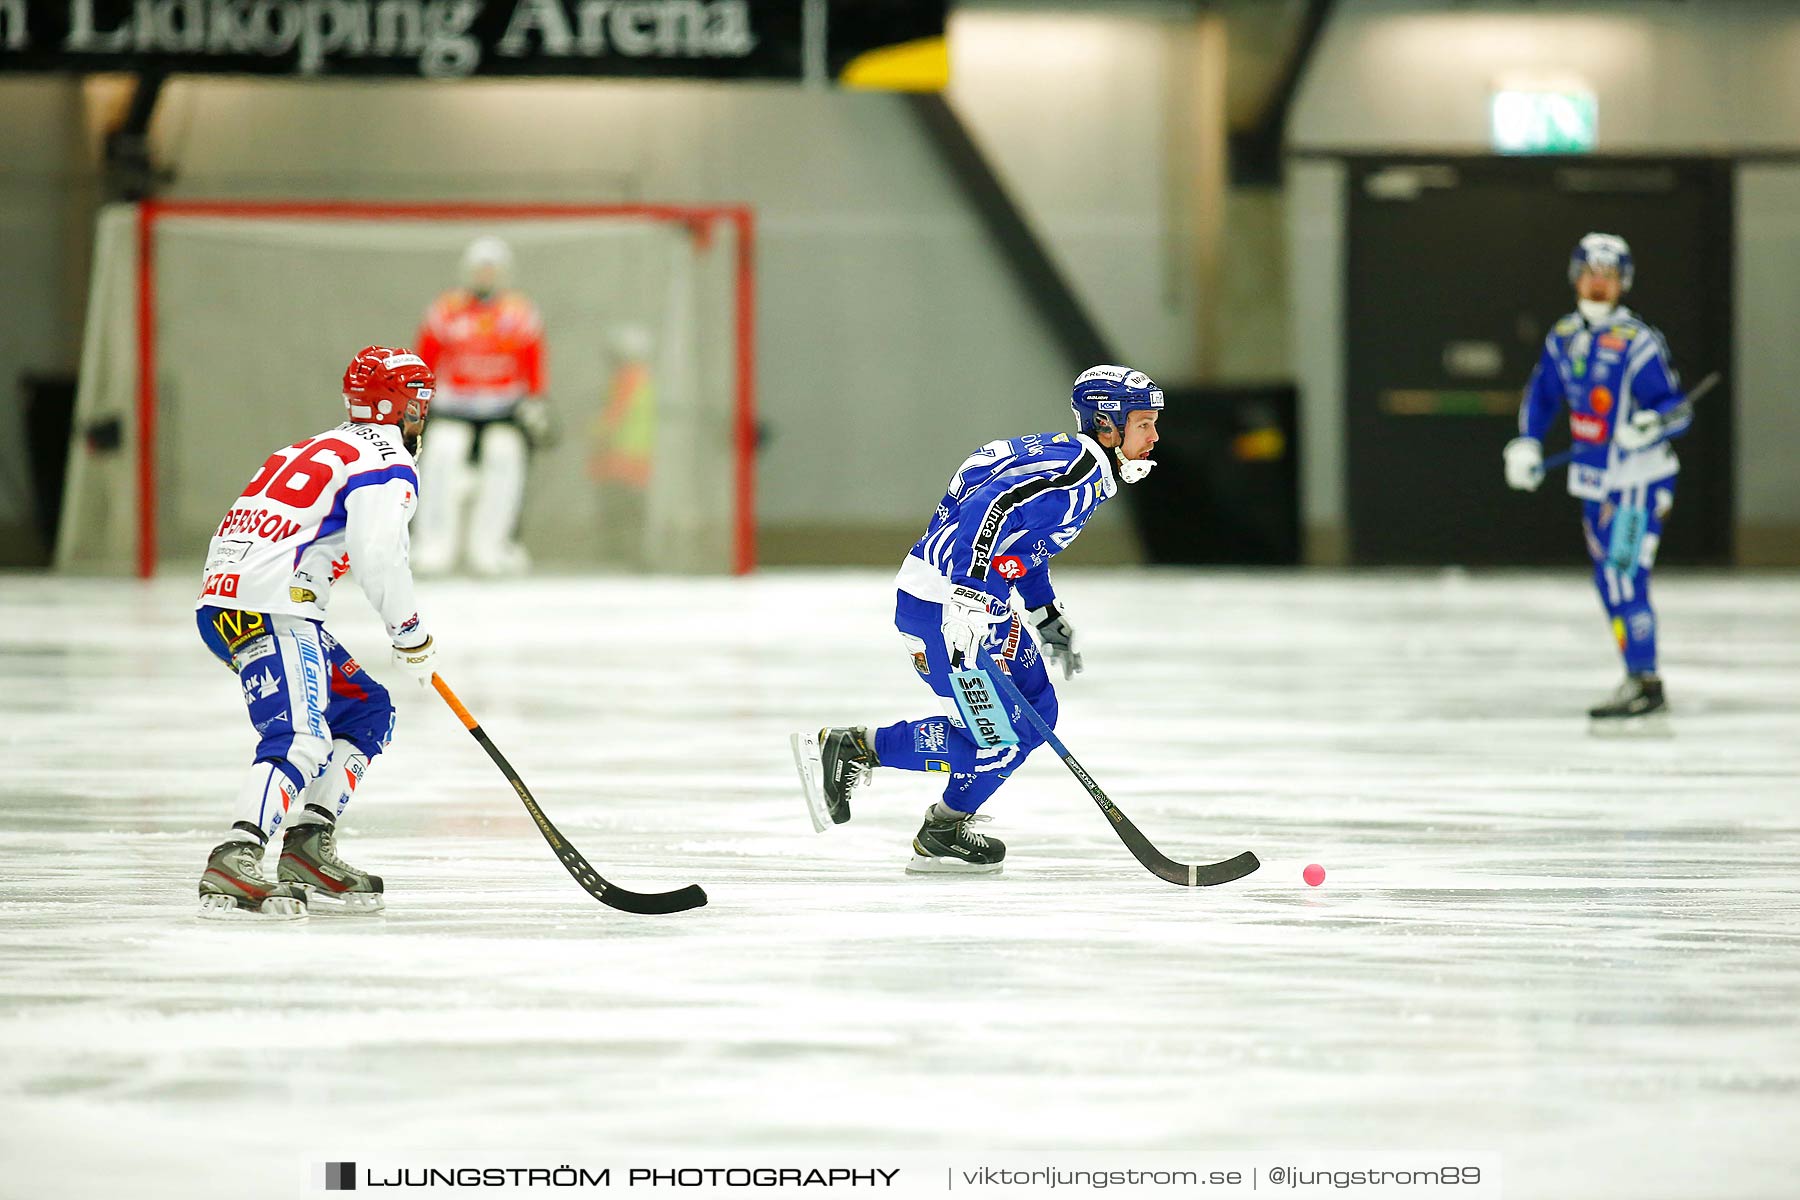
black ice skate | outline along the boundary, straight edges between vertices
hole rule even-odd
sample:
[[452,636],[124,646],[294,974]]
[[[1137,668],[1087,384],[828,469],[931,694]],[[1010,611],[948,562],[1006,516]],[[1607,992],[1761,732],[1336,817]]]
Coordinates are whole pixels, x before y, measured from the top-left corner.
[[867,782],[874,767],[880,765],[873,748],[873,738],[869,727],[838,727],[822,729],[817,735],[795,734],[789,737],[797,769],[815,831],[824,831],[828,823],[843,824],[851,819],[850,795],[855,788]]
[[905,869],[910,873],[996,873],[1001,872],[1006,851],[1005,843],[974,831],[974,823],[991,819],[983,815],[961,813],[934,802],[913,842],[914,855]]
[[1610,721],[1642,717],[1667,710],[1661,678],[1648,673],[1628,675],[1609,700],[1588,710],[1590,718],[1597,721]]
[[209,919],[256,920],[297,920],[308,916],[305,892],[293,884],[268,880],[262,873],[263,844],[259,841],[235,840],[223,843],[212,850],[198,887],[200,902],[198,916]]
[[379,912],[384,906],[383,882],[380,877],[360,870],[342,861],[335,854],[335,822],[324,809],[308,804],[299,822],[288,828],[278,866],[278,878],[285,883],[303,888],[314,913],[337,914]]

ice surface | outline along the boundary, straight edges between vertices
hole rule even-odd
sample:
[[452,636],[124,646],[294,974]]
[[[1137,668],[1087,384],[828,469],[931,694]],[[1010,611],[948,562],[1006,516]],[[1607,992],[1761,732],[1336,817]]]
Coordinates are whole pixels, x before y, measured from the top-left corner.
[[[1502,1153],[1508,1197],[1794,1196],[1800,1174],[1800,578],[1685,574],[1658,580],[1673,737],[1594,738],[1580,712],[1617,682],[1616,656],[1581,570],[1542,575],[1076,572],[1061,580],[1090,670],[1063,690],[1063,736],[1129,815],[1173,858],[1198,862],[1253,848],[1265,869],[1223,889],[1179,890],[1139,869],[1053,755],[1041,751],[988,808],[1012,853],[999,879],[910,878],[901,871],[932,780],[881,771],[847,826],[814,836],[797,792],[785,736],[801,727],[935,712],[892,633],[885,573],[771,573],[746,581],[583,579],[422,586],[448,678],[574,843],[611,879],[640,889],[703,882],[712,905],[674,918],[631,917],[596,905],[565,876],[490,763],[433,695],[402,694],[398,736],[345,817],[342,853],[388,880],[386,916],[245,929],[196,921],[194,885],[253,743],[235,685],[194,637],[187,578],[149,584],[0,578],[0,1194],[294,1195],[292,1153],[339,1160],[361,1148],[545,1147],[549,1165],[604,1148],[1464,1149]],[[388,676],[381,630],[357,594],[341,588],[335,630],[378,676]],[[1329,869],[1321,890],[1300,881],[1308,862]]]

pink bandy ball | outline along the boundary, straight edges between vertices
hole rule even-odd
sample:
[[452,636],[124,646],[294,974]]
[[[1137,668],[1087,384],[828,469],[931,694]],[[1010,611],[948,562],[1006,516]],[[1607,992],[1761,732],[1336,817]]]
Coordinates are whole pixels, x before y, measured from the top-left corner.
[[1306,883],[1310,886],[1316,887],[1321,885],[1325,878],[1325,870],[1320,864],[1310,864],[1303,870],[1303,877]]

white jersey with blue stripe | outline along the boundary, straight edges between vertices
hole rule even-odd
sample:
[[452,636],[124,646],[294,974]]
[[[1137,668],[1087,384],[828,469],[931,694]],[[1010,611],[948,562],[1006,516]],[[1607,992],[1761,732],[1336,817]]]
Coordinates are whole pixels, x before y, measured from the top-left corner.
[[1083,434],[1043,433],[991,442],[971,454],[955,472],[924,536],[913,546],[897,578],[899,589],[922,599],[943,603],[954,585],[980,589],[1005,602],[1015,587],[1029,607],[1040,607],[1054,598],[1048,570],[1049,559],[1072,543],[1099,505],[1118,491],[1108,451]]
[[408,524],[417,505],[418,483],[415,464],[396,426],[348,422],[271,454],[224,517],[209,545],[197,607],[211,606],[324,620],[333,585],[350,570],[398,645],[416,645],[425,637],[417,612],[410,569]]

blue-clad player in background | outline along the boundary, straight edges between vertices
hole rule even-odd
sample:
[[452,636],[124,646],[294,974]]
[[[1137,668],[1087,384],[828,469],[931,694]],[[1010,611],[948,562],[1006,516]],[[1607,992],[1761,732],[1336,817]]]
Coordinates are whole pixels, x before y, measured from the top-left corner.
[[1600,597],[1625,663],[1626,678],[1610,699],[1589,710],[1591,718],[1610,721],[1644,716],[1666,707],[1657,665],[1657,625],[1649,587],[1665,516],[1673,506],[1679,462],[1666,440],[1687,428],[1691,415],[1661,333],[1619,302],[1633,282],[1633,262],[1627,242],[1612,234],[1589,233],[1575,246],[1568,272],[1577,294],[1578,311],[1562,317],[1552,329],[1525,392],[1519,419],[1519,434],[1504,449],[1506,481],[1516,490],[1535,490],[1544,478],[1542,440],[1560,407],[1568,405],[1573,454],[1568,471],[1568,492],[1583,501],[1583,531]]
[[1015,706],[1009,713],[1019,745],[982,750],[967,732],[951,698],[950,672],[975,663],[976,648],[984,644],[1046,723],[1055,726],[1059,706],[1042,658],[1010,604],[1015,590],[1044,649],[1070,678],[1083,667],[1073,628],[1051,582],[1048,560],[1072,543],[1101,503],[1149,473],[1163,394],[1148,377],[1125,366],[1095,366],[1078,377],[1071,397],[1078,433],[1050,432],[991,442],[972,453],[956,470],[924,536],[915,544],[899,571],[895,621],[914,670],[941,700],[946,712],[872,730],[862,726],[827,728],[790,739],[815,829],[850,820],[849,794],[878,766],[946,775],[942,799],[930,807],[912,845],[911,872],[998,872],[1002,867],[1005,845],[974,830],[977,812],[1043,739]]

